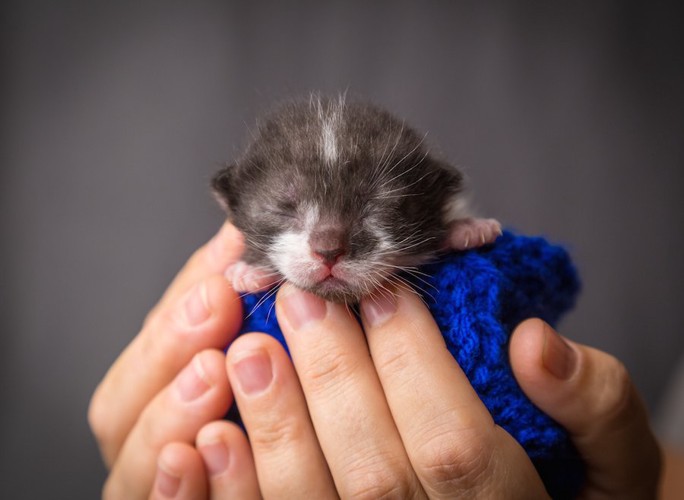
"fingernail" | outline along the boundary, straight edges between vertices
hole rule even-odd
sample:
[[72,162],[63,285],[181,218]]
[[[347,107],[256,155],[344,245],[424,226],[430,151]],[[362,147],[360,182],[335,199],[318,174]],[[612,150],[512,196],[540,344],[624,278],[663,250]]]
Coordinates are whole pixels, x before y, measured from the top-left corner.
[[156,488],[162,497],[168,498],[172,498],[176,496],[180,488],[181,478],[166,469],[166,467],[160,462],[157,469],[157,473],[155,481]]
[[212,385],[209,380],[198,356],[195,356],[192,361],[178,376],[176,383],[177,388],[182,400],[186,402],[192,401],[198,398],[208,390]]
[[185,325],[192,327],[197,326],[207,320],[211,315],[211,311],[209,307],[207,293],[206,285],[201,283],[190,291],[184,301],[182,309],[182,315]]
[[256,350],[246,355],[234,363],[234,371],[237,378],[240,391],[244,394],[249,396],[258,395],[268,388],[273,378],[273,372],[270,358],[266,352],[261,350]]
[[229,452],[227,447],[224,442],[219,441],[211,444],[201,446],[200,451],[208,470],[209,474],[213,477],[218,476],[224,472],[227,469],[229,461]]
[[564,339],[549,327],[545,326],[544,346],[542,353],[542,361],[543,365],[548,372],[556,378],[560,380],[566,380],[571,376],[574,371],[576,363],[576,352],[563,340]]
[[371,327],[375,327],[381,325],[394,315],[397,309],[397,299],[393,292],[387,293],[378,293],[361,301],[361,309],[363,317]]
[[279,300],[286,320],[290,327],[295,330],[300,329],[310,323],[320,321],[325,317],[327,309],[326,302],[320,298],[308,292],[299,289],[293,286],[288,286],[279,296]]

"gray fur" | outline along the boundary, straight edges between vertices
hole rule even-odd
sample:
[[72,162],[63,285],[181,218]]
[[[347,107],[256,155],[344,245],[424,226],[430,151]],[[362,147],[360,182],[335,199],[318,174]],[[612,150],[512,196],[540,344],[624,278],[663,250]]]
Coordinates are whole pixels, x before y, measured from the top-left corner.
[[[314,206],[318,215],[316,225],[338,228],[345,234],[349,246],[343,257],[350,261],[374,261],[379,259],[389,266],[409,267],[423,263],[444,247],[454,215],[450,209],[462,191],[463,179],[459,171],[434,157],[428,152],[422,136],[385,111],[373,105],[344,102],[344,98],[326,99],[313,96],[309,101],[290,101],[259,123],[245,152],[236,162],[217,173],[212,183],[215,193],[226,209],[229,219],[245,235],[246,249],[243,260],[252,265],[278,269],[271,255],[275,239],[285,231],[303,231],[305,214]],[[343,291],[330,292],[316,286],[308,288],[327,299],[353,301],[374,288],[372,284]]]

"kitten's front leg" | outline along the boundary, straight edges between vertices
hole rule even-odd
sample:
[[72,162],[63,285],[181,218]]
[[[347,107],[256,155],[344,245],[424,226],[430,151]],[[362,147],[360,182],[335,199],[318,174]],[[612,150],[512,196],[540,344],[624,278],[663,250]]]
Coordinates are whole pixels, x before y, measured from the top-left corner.
[[494,242],[502,233],[501,225],[496,219],[469,218],[471,217],[454,221],[450,227],[448,239],[449,246],[455,250],[465,250],[479,247]]
[[238,292],[243,292],[254,293],[266,290],[270,288],[282,279],[281,274],[269,266],[250,264],[241,260],[228,267],[225,276],[232,284],[234,290]]

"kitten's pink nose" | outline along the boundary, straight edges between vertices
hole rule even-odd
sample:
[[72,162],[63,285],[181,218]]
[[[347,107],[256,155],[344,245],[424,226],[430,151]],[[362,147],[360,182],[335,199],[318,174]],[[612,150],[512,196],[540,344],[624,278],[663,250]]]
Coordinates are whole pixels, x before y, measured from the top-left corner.
[[310,234],[309,239],[309,245],[313,256],[320,260],[329,267],[332,267],[347,250],[346,234],[343,230],[332,227],[318,229]]
[[344,253],[344,249],[335,249],[333,250],[314,250],[313,252],[314,256],[320,260],[329,267],[332,267]]

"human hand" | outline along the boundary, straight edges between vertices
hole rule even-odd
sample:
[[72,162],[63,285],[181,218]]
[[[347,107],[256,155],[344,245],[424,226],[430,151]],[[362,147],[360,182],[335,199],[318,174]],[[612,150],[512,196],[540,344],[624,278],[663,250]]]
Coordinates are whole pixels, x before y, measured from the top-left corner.
[[[348,309],[285,285],[278,294],[276,311],[292,357],[292,363],[278,342],[264,334],[249,334],[236,339],[227,354],[229,378],[249,436],[261,493],[267,498],[394,497],[421,497],[484,496],[513,498],[543,498],[547,496],[540,479],[523,449],[493,420],[445,345],[442,336],[428,311],[416,295],[400,288],[395,301],[380,295],[363,301],[361,307],[364,332]],[[212,492],[221,498],[220,489]]]
[[564,339],[547,324],[537,319],[530,319],[518,326],[511,338],[509,353],[513,371],[520,386],[533,403],[567,429],[586,465],[587,479],[581,498],[651,499],[656,497],[661,470],[661,452],[650,426],[646,409],[624,365],[614,357],[599,350]]
[[[175,440],[170,432],[148,451],[139,494],[151,488],[155,451],[159,462],[156,496],[175,490],[178,498],[229,497],[236,492],[245,497],[313,495],[317,498],[355,495],[373,497],[387,493],[402,496],[498,496],[532,498],[546,496],[538,476],[521,448],[493,422],[451,356],[425,307],[411,294],[398,289],[398,307],[385,317],[387,301],[370,299],[361,306],[367,343],[359,326],[344,307],[322,301],[286,286],[279,296],[277,311],[293,357],[294,366],[277,341],[263,334],[244,335],[234,342],[227,357],[228,371],[251,442],[232,423],[217,421],[185,427],[199,430],[194,448],[186,435]],[[570,430],[590,469],[587,498],[605,493],[622,498],[653,497],[659,469],[658,449],[637,396],[622,366],[607,355],[573,343],[565,363],[554,357],[554,332],[537,320],[521,324],[511,339],[511,363],[520,383],[536,403]],[[135,474],[115,476],[114,468],[107,485],[137,480]],[[228,387],[220,399],[224,405],[231,399]],[[181,273],[175,283],[194,283]],[[619,444],[614,454],[608,451],[613,439]],[[168,478],[164,465],[174,471]],[[126,491],[108,487],[105,491]],[[610,431],[617,423],[619,432]]]
[[[203,496],[206,486],[204,465],[192,446],[199,431],[206,424],[223,417],[232,399],[225,368],[225,357],[221,351],[235,335],[242,321],[242,310],[238,298],[223,276],[226,267],[238,258],[242,250],[240,234],[230,225],[225,225],[211,241],[196,252],[179,273],[159,302],[148,315],[140,332],[114,363],[94,393],[89,410],[89,421],[105,462],[110,471],[102,494],[107,498],[140,498],[149,496],[159,466],[159,488],[166,491],[178,486]],[[181,484],[174,472],[180,468],[191,480]]]
[[[343,306],[323,302],[308,294],[287,287],[278,297],[277,312],[292,355],[294,368],[278,343],[268,336],[257,334],[243,336],[232,345],[227,358],[229,375],[251,441],[254,463],[264,497],[316,497],[353,496],[442,497],[447,496],[525,498],[547,497],[540,479],[526,455],[507,433],[496,426],[448,351],[429,313],[414,295],[399,288],[396,309],[385,296],[364,301],[361,311],[367,342],[354,319]],[[583,498],[654,498],[660,469],[659,450],[649,426],[643,406],[622,364],[603,352],[563,340],[549,326],[537,319],[522,323],[511,338],[511,361],[515,374],[533,401],[567,428],[589,468]]]

